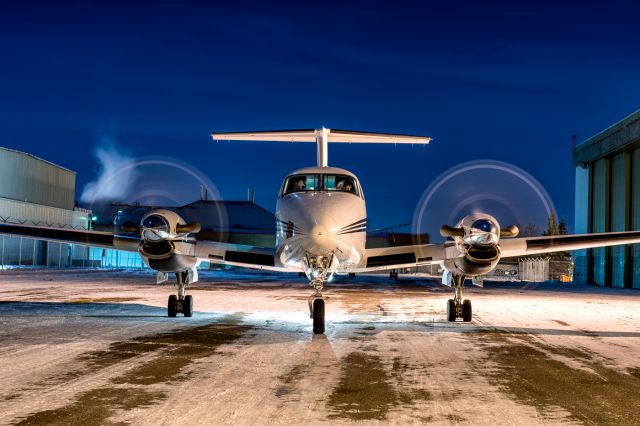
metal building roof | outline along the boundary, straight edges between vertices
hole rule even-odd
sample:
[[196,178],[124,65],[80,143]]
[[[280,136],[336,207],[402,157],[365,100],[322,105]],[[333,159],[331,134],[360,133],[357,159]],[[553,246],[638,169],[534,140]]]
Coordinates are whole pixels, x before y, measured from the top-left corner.
[[[218,225],[226,222],[226,228],[230,230],[254,230],[275,231],[275,215],[269,211],[254,203],[249,201],[222,201],[200,200],[172,210],[183,214],[186,220],[200,222],[203,227],[214,228]],[[224,217],[221,219],[221,215],[227,215]]]
[[574,149],[574,167],[582,163],[588,163],[618,151],[622,150],[631,143],[640,142],[640,109],[609,127],[581,143]]
[[13,153],[21,155],[40,161],[49,165],[57,168],[69,173],[76,174],[76,172],[52,162],[39,157],[29,153],[10,148],[0,146],[0,150],[2,150]]
[[184,218],[188,222],[198,221],[204,230],[231,232],[238,232],[275,233],[275,214],[250,201],[199,200],[180,207],[151,206],[135,205],[123,205],[115,204],[111,206],[111,216],[110,221],[114,219],[114,224],[120,225],[126,222],[138,223],[147,212],[154,209],[163,208],[174,211]]

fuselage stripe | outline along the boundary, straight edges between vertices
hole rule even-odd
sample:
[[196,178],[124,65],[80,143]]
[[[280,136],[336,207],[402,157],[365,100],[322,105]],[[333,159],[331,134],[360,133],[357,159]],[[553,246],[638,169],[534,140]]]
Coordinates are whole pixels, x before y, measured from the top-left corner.
[[341,235],[353,233],[362,232],[366,232],[366,228],[360,228],[358,229],[348,230],[346,231],[340,232],[336,235]]
[[341,228],[339,232],[350,230],[354,228],[358,228],[362,226],[366,226],[367,218],[360,220],[342,228]]

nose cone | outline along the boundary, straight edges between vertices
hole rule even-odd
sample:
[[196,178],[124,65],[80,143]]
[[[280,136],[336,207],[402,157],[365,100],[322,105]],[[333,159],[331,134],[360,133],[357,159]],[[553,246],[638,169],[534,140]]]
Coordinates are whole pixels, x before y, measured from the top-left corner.
[[327,245],[330,241],[330,232],[326,227],[321,224],[316,224],[310,229],[309,235],[310,239],[316,244],[323,246]]
[[351,255],[351,248],[355,244],[364,246],[364,235],[360,234],[340,232],[346,228],[351,231],[350,225],[367,217],[364,200],[351,194],[333,193],[306,193],[304,194],[292,194],[279,200],[276,213],[280,223],[279,240],[278,245],[283,248],[281,257],[285,264],[289,259],[302,258],[306,255],[325,256],[334,253]]

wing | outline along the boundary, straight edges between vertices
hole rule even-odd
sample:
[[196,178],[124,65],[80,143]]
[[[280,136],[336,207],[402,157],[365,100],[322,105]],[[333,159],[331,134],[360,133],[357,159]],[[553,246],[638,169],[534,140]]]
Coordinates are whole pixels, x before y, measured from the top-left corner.
[[628,231],[624,232],[615,232],[553,236],[514,238],[502,239],[500,242],[501,257],[508,257],[532,255],[548,253],[619,245],[640,243],[640,231]]
[[[99,231],[22,225],[5,223],[0,223],[0,234],[62,243],[75,244],[133,252],[139,252],[141,240],[139,236],[121,235],[113,233]],[[203,240],[198,240],[195,245],[192,255],[202,261],[221,264],[281,272],[292,272],[290,268],[281,265],[274,249]]]
[[195,249],[195,254],[197,258],[203,261],[213,263],[279,272],[297,272],[281,264],[274,248],[267,248],[211,241],[197,241]]
[[460,255],[454,244],[447,243],[443,244],[433,244],[401,246],[384,248],[366,249],[364,258],[359,266],[348,270],[350,272],[363,272],[394,269],[398,268],[418,266],[441,262],[449,258],[459,257]]
[[126,251],[137,252],[140,241],[140,237],[133,237],[125,235],[119,235],[112,233],[89,230],[34,226],[21,225],[8,223],[0,223],[0,234],[56,242],[114,249]]
[[[624,232],[616,232],[520,238],[504,238],[499,241],[501,258],[542,254],[548,253],[620,245],[640,243],[640,231],[628,231]],[[442,244],[415,245],[385,248],[367,249],[363,261],[358,267],[349,270],[349,272],[363,272],[426,265],[464,256],[464,252],[459,249],[453,241]]]

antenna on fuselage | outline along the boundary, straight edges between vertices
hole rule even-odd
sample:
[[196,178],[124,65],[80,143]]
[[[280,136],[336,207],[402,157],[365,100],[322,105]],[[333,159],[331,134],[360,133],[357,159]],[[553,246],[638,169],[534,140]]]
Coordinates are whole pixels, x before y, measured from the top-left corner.
[[302,130],[265,131],[245,132],[234,132],[212,133],[211,136],[214,141],[222,140],[235,141],[255,141],[278,142],[316,142],[317,148],[317,163],[318,167],[328,167],[328,143],[369,143],[416,144],[425,145],[432,141],[430,137],[415,136],[411,135],[378,133],[349,131],[343,130],[333,130],[322,127],[318,129]]

